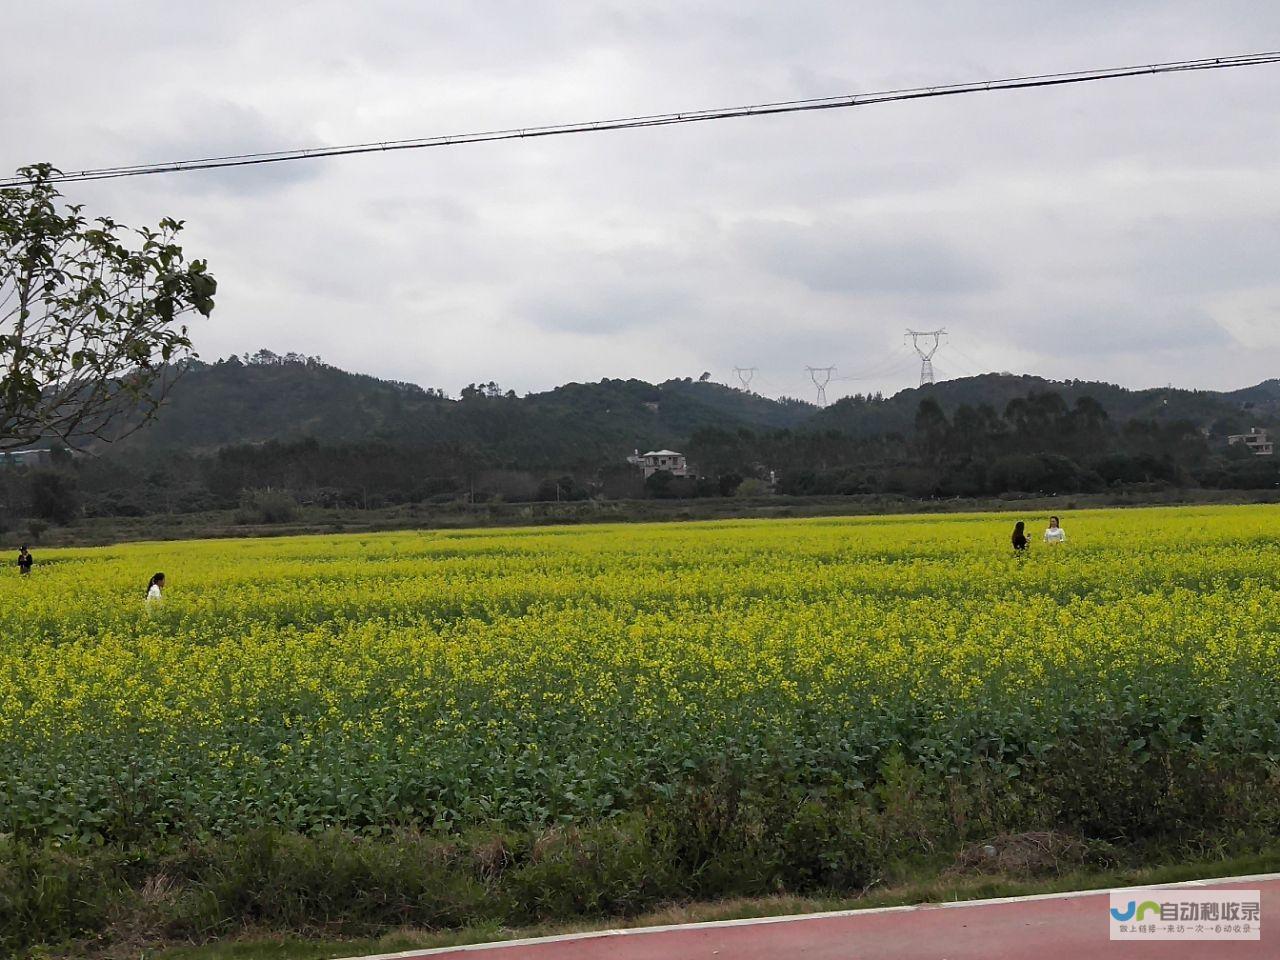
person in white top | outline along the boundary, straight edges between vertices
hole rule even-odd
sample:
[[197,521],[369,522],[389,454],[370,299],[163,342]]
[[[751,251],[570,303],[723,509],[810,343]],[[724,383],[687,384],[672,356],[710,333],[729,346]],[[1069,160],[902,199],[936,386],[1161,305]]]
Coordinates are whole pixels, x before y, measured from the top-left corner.
[[1065,532],[1059,524],[1059,519],[1056,515],[1049,519],[1049,525],[1044,534],[1044,541],[1048,544],[1059,544],[1065,542],[1066,538]]
[[162,573],[155,573],[149,582],[146,597],[146,603],[149,605],[163,601],[163,589],[165,582],[165,575]]

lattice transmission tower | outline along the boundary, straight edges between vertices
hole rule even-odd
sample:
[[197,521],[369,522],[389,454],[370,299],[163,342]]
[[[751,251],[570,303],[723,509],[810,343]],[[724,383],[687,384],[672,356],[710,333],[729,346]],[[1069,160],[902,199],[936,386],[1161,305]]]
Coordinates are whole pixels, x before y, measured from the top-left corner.
[[920,385],[934,384],[934,374],[932,360],[947,333],[945,329],[941,329],[930,331],[919,331],[907,329],[905,340],[910,340],[911,344],[921,359]]
[[832,378],[837,368],[835,366],[821,367],[806,366],[806,370],[809,374],[817,390],[817,405],[824,408],[827,404],[826,387]]
[[758,371],[758,367],[740,367],[734,366],[733,371],[740,381],[744,390],[749,392],[749,385],[754,376]]

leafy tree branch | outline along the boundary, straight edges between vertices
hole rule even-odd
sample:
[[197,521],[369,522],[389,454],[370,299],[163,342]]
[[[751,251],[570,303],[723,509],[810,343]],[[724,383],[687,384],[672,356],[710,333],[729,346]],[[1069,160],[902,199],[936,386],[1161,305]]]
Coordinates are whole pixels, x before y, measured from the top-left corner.
[[109,441],[131,433],[150,420],[194,351],[183,316],[193,311],[207,317],[213,309],[217,283],[203,260],[187,260],[177,240],[184,223],[166,217],[154,228],[131,229],[106,216],[90,220],[80,205],[66,204],[49,178],[58,172],[50,164],[34,164],[17,171],[28,182],[22,187],[0,189],[0,450],[53,439],[76,447],[94,439]]

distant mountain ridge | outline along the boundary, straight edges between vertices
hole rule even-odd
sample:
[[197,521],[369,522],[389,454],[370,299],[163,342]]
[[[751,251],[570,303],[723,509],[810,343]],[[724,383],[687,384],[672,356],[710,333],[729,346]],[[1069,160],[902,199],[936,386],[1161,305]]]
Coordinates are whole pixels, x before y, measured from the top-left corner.
[[262,351],[254,363],[234,358],[211,364],[195,362],[177,383],[155,421],[123,443],[124,449],[208,451],[229,445],[310,438],[333,442],[377,441],[422,446],[449,444],[501,451],[503,459],[531,466],[615,457],[634,448],[670,445],[707,426],[772,430],[798,427],[809,421],[819,408],[799,401],[777,401],[715,383],[676,379],[657,385],[637,380],[605,380],[589,384],[572,383],[523,397],[503,393],[496,385],[472,385],[458,401],[414,385],[350,373],[310,358],[285,359]]
[[474,446],[500,452],[502,459],[528,467],[620,457],[634,448],[680,447],[698,429],[836,431],[847,435],[910,434],[921,399],[932,396],[948,414],[962,404],[989,405],[1001,412],[1010,400],[1045,391],[1059,392],[1068,403],[1087,395],[1101,403],[1111,419],[1189,420],[1207,430],[1245,429],[1253,424],[1272,426],[1280,419],[1280,379],[1229,392],[1165,389],[1133,390],[1101,382],[1053,381],[1028,375],[988,374],[903,390],[890,397],[848,397],[823,408],[798,400],[776,400],[707,380],[673,379],[655,385],[634,379],[565,384],[552,390],[518,397],[492,385],[472,386],[457,401],[418,386],[350,373],[310,358],[259,352],[251,363],[234,358],[213,363],[195,363],[177,385],[155,422],[124,443],[124,449],[207,451],[230,445],[311,438],[332,442],[386,441],[393,444]]

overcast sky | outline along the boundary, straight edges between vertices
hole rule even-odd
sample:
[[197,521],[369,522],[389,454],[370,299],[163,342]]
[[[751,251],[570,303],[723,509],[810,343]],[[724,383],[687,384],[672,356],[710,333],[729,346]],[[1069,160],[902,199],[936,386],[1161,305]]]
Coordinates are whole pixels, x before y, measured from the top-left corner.
[[[940,379],[995,369],[1126,383],[1232,389],[1280,374],[1280,65],[648,130],[493,144],[66,186],[68,196],[128,223],[185,218],[187,252],[207,259],[221,286],[213,318],[195,323],[196,347],[206,360],[263,347],[314,354],[345,368],[456,391],[468,381],[494,379],[521,392],[606,377],[712,376],[733,383],[733,366],[757,366],[760,392],[812,396],[804,365],[838,366],[830,395],[914,385],[919,370],[903,346],[903,328],[947,327],[951,335],[934,360]],[[18,3],[5,3],[6,51],[0,62],[0,169],[46,159],[65,169],[348,142],[391,139],[1280,49],[1280,4],[1265,0],[1127,2],[690,2],[242,2]]]

